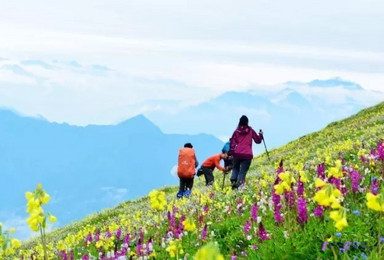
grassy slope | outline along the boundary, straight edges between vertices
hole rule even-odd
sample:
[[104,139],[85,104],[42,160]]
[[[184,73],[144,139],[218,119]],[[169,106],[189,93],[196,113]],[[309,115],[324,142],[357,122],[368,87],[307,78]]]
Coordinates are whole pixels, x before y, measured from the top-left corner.
[[[332,123],[322,130],[302,137],[270,152],[271,161],[268,161],[265,154],[254,158],[249,174],[247,178],[248,183],[257,182],[260,176],[264,173],[268,173],[274,176],[278,162],[283,158],[288,168],[292,164],[299,162],[307,163],[313,165],[324,160],[325,154],[331,154],[335,159],[340,152],[345,153],[356,153],[360,148],[360,143],[364,143],[368,147],[374,146],[380,138],[384,138],[384,103],[381,103],[376,106],[363,110],[357,114],[347,119]],[[55,242],[63,239],[69,234],[73,234],[79,231],[86,226],[91,226],[97,229],[102,229],[112,223],[120,223],[122,214],[128,219],[133,219],[137,212],[141,212],[151,211],[149,206],[148,197],[144,197],[138,200],[125,202],[111,209],[90,216],[81,221],[69,225],[63,228],[54,231],[48,234],[48,241],[55,243]],[[228,240],[226,237],[234,236],[234,239],[241,237],[242,230],[236,234],[232,231],[239,228],[245,218],[238,218],[236,215],[225,218],[217,221],[221,223],[220,225],[210,224],[211,230],[215,230],[220,237],[212,240],[218,240],[221,249],[225,256],[229,257],[232,251],[236,249],[239,245]],[[237,196],[245,194],[247,196],[252,197],[254,192],[234,194],[230,195],[223,194],[217,191],[218,201],[223,203],[229,199],[236,200]],[[176,192],[177,187],[167,187],[162,189],[166,193],[168,202],[173,200]],[[195,186],[194,190],[203,193],[210,193],[203,186],[203,181],[200,179],[195,182]],[[31,248],[36,242],[36,240],[32,240],[24,245],[24,248]],[[231,218],[234,218],[233,223],[241,223],[235,227],[230,227]],[[221,184],[223,178],[217,174],[216,182]],[[196,251],[196,247],[188,251],[192,254]],[[150,230],[149,233],[157,234]],[[153,217],[150,213],[148,218]],[[271,229],[272,224],[268,225]],[[284,128],[281,133],[284,134]],[[236,207],[236,204],[231,205]]]

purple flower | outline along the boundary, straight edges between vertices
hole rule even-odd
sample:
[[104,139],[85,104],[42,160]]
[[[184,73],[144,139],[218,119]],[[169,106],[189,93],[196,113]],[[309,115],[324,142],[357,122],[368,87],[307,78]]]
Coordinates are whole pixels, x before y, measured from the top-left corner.
[[259,228],[258,235],[261,241],[265,240],[269,240],[270,239],[268,234],[265,229],[262,223],[260,221],[259,226]]
[[357,170],[354,169],[349,172],[351,179],[351,186],[352,192],[357,192],[359,188],[359,182],[361,178],[362,180],[362,177]]
[[322,217],[324,212],[324,210],[322,206],[318,205],[315,209],[314,211],[314,215],[317,217]]
[[322,179],[323,181],[325,178],[325,164],[323,163],[318,165],[316,171],[317,169],[317,173],[318,177]]
[[82,260],[89,260],[90,259],[88,255],[86,254],[85,254],[82,256]]
[[297,194],[298,196],[302,196],[304,193],[304,187],[303,182],[299,179],[298,183],[297,184]]
[[130,234],[128,234],[124,237],[123,242],[128,245],[129,245],[130,241]]
[[201,239],[204,241],[207,237],[207,225],[205,224],[201,234]]
[[120,239],[122,232],[120,228],[116,231],[116,239],[119,240],[120,240]]
[[234,253],[231,257],[231,260],[236,260],[237,259],[237,255],[235,251]]
[[248,220],[247,220],[244,225],[244,232],[245,236],[248,236],[249,233],[251,228],[251,222]]
[[251,215],[252,221],[257,222],[258,212],[258,208],[257,204],[254,204],[251,209]]
[[373,179],[372,177],[372,180],[370,190],[372,194],[377,195],[378,193],[379,188],[379,184],[377,180],[378,179],[374,177]]
[[289,207],[292,208],[294,207],[295,203],[295,195],[293,191],[292,190],[290,191],[286,191],[284,195],[285,195],[285,198]]
[[327,249],[327,245],[330,243],[327,241],[325,241],[322,246],[322,251],[326,251]]
[[281,213],[280,212],[280,208],[281,210],[282,206],[280,202],[281,198],[280,195],[276,194],[274,190],[273,191],[272,195],[272,199],[274,206],[274,217],[276,222],[279,223],[283,222],[284,220]]
[[305,198],[301,198],[303,197],[299,198],[297,203],[298,215],[298,222],[301,223],[306,223],[308,219],[307,210],[306,202]]

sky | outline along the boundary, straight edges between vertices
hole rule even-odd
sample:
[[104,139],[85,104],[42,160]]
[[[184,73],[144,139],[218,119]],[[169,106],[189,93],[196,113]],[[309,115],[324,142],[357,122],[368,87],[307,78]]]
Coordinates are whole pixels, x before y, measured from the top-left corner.
[[368,90],[382,90],[384,82],[384,2],[380,0],[349,0],[329,1],[280,0],[208,1],[165,0],[161,1],[146,0],[52,1],[0,0],[0,107],[13,109],[27,115],[39,115],[51,121],[64,122],[76,125],[99,124],[114,124],[138,114],[160,109],[162,105],[169,103],[177,110],[209,100],[227,91],[278,89],[282,83],[289,81],[307,82],[318,79],[340,78],[358,83]]

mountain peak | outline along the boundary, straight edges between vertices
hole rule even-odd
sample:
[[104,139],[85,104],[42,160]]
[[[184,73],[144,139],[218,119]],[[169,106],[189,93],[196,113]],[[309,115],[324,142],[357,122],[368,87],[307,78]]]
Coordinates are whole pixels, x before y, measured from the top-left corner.
[[359,84],[349,81],[342,80],[341,78],[334,78],[332,79],[322,80],[316,79],[318,80],[314,80],[308,83],[309,86],[314,87],[318,87],[329,88],[341,86],[345,89],[352,90],[363,90],[363,89]]
[[159,127],[155,125],[155,124],[142,114],[138,114],[138,115],[123,121],[116,125],[116,127],[121,127],[125,129],[130,129],[130,132],[138,132],[136,131],[143,132],[147,132],[149,131],[154,133],[156,132],[160,133],[161,131]]

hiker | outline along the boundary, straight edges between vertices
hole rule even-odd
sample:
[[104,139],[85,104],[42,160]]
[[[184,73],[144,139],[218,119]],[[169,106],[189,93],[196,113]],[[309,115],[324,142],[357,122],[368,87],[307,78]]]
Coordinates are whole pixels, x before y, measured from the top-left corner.
[[[224,159],[224,168],[226,168],[227,169],[227,173],[232,170],[233,166],[233,156],[228,155],[227,158]],[[222,153],[227,153],[227,155],[230,149],[230,141],[229,141],[225,143],[222,149]]]
[[195,152],[191,143],[186,143],[183,148],[179,149],[178,162],[178,168],[177,172],[180,180],[179,190],[177,194],[177,198],[181,198],[184,196],[189,196],[191,193],[195,173],[198,162],[196,158]]
[[204,175],[206,183],[207,186],[212,185],[214,181],[214,177],[213,174],[214,169],[217,168],[222,171],[226,174],[228,170],[228,169],[221,166],[220,164],[220,160],[223,159],[227,159],[228,157],[227,153],[220,153],[211,156],[204,161],[201,166],[197,173],[197,177],[198,176]]
[[248,124],[248,119],[245,115],[241,116],[237,129],[234,132],[230,141],[230,149],[229,154],[233,156],[233,162],[232,175],[230,179],[233,189],[237,188],[245,182],[245,178],[253,157],[252,144],[252,139],[255,143],[260,144],[263,139],[263,134],[262,130],[257,134]]

